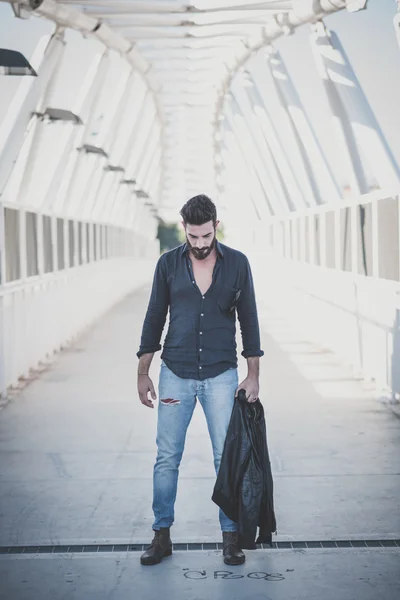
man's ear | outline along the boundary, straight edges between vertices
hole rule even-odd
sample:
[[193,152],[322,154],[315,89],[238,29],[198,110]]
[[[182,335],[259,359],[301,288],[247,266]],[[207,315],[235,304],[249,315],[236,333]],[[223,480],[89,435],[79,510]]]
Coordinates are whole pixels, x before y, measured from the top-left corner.
[[215,229],[218,229],[218,227],[220,223],[220,222],[221,221],[217,220],[215,225]]
[[186,229],[186,225],[185,225],[184,221],[181,221],[181,224],[184,229]]

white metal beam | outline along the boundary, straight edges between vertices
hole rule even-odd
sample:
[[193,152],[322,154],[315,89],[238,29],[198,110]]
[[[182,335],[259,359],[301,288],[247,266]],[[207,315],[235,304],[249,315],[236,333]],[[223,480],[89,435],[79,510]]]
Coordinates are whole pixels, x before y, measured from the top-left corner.
[[321,23],[315,26],[311,39],[313,52],[332,110],[333,121],[341,142],[344,156],[347,156],[347,163],[353,191],[357,193],[367,193],[371,188],[371,176],[375,176],[381,188],[394,187],[400,183],[400,169],[393,157],[376,119],[368,103],[336,34],[329,31]]
[[0,127],[0,195],[2,194],[20,151],[28,126],[33,123],[32,115],[44,94],[54,72],[54,68],[63,49],[63,44],[57,33],[57,35],[43,37],[37,47],[31,62],[35,70],[39,74],[37,78],[23,77],[16,94]]
[[[287,141],[287,151],[292,163],[294,171],[302,188],[310,198],[314,197],[314,202],[318,204],[339,199],[340,195],[338,187],[323,151],[315,135],[300,98],[282,59],[278,51],[269,46],[266,53],[260,52],[249,64],[249,69],[252,73],[252,64],[256,63],[265,68],[267,57],[273,82],[275,86],[279,108],[275,120],[277,126]],[[260,69],[256,85],[260,87],[261,96],[266,99],[266,79]]]

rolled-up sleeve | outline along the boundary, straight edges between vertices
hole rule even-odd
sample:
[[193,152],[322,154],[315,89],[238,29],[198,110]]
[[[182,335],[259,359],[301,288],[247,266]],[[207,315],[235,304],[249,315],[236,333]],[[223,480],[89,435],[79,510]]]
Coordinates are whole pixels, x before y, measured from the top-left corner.
[[260,335],[255,293],[252,274],[249,262],[247,257],[243,256],[243,262],[241,266],[241,294],[238,302],[237,309],[241,332],[243,347],[242,356],[246,358],[257,356],[260,357],[264,355],[260,342]]
[[160,257],[156,266],[153,281],[151,294],[143,326],[139,351],[137,353],[138,358],[144,354],[153,353],[162,349],[160,342],[163,329],[165,325],[169,304],[169,292],[166,271],[166,266],[164,258]]

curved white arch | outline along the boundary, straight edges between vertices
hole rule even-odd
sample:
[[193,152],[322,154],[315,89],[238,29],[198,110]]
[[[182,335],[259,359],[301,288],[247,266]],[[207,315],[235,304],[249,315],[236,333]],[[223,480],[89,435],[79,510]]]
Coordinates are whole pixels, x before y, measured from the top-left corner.
[[[17,3],[6,0],[0,0],[19,6],[38,15],[51,19],[60,26],[73,28],[93,37],[123,56],[140,74],[153,94],[163,132],[162,144],[163,152],[162,168],[165,174],[172,172],[175,177],[163,178],[163,202],[165,209],[174,211],[187,195],[201,191],[215,193],[216,169],[214,160],[204,161],[203,155],[215,155],[218,149],[215,139],[226,93],[234,76],[255,51],[271,43],[277,37],[293,32],[300,24],[317,21],[325,16],[348,7],[361,8],[365,1],[351,0],[194,0],[187,2],[180,0],[69,0],[22,0]],[[203,180],[205,189],[198,190]]]

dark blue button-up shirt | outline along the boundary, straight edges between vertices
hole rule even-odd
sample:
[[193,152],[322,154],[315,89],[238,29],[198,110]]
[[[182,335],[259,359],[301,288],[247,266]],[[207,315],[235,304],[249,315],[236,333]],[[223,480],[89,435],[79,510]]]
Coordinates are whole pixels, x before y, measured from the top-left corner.
[[153,353],[161,349],[160,341],[169,308],[170,314],[169,328],[164,343],[162,358],[167,366],[179,377],[200,380],[216,376],[231,368],[237,368],[236,337],[236,312],[239,320],[242,336],[244,357],[260,356],[264,354],[260,347],[260,338],[255,296],[251,271],[247,257],[240,252],[217,242],[217,259],[210,288],[203,295],[196,284],[186,244],[170,251],[161,256],[156,267],[150,299],[143,327],[138,357],[147,353]]

